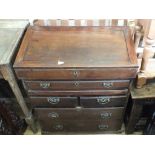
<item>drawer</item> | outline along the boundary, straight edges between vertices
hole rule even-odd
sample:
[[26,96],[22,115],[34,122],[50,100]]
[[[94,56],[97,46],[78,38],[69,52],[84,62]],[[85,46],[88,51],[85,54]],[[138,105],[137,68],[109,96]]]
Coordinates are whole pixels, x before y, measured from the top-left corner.
[[56,133],[60,134],[75,133],[89,133],[93,132],[100,133],[108,131],[116,131],[121,130],[122,122],[122,120],[117,120],[113,121],[107,121],[109,122],[101,121],[67,121],[49,122],[45,122],[41,121],[40,124],[41,128],[41,132],[44,134],[52,134]]
[[24,81],[24,84],[28,90],[86,90],[97,89],[104,90],[121,89],[128,88],[130,80],[111,80],[107,81],[101,80],[103,81]]
[[136,68],[97,68],[87,69],[89,68],[83,69],[46,69],[41,68],[35,69],[34,68],[28,69],[22,69],[16,68],[15,70],[16,74],[19,79],[25,79],[30,80],[28,79],[35,80],[45,79],[48,80],[58,80],[56,79],[63,80],[81,79],[88,80],[95,80],[93,79],[100,80],[104,80],[123,79],[128,79],[135,78],[137,70]]
[[35,113],[37,116],[39,120],[50,122],[51,121],[68,121],[68,120],[72,121],[77,120],[77,121],[81,121],[86,120],[84,121],[99,120],[118,120],[123,118],[124,111],[124,107],[108,108],[87,108],[78,107],[74,108],[35,108]]
[[127,96],[100,96],[90,97],[86,96],[88,97],[84,96],[86,97],[80,97],[80,105],[84,107],[90,107],[88,108],[97,107],[119,107],[124,106],[127,101]]
[[60,108],[68,107],[68,108],[72,107],[76,107],[78,104],[78,98],[76,97],[57,97],[51,96],[53,97],[29,97],[30,102],[33,108],[34,107],[62,107]]
[[52,90],[54,91],[50,90],[52,91],[46,90],[28,90],[28,95],[33,96],[96,96],[101,95],[99,96],[104,95],[124,95],[128,93],[128,89],[124,89],[120,90]]

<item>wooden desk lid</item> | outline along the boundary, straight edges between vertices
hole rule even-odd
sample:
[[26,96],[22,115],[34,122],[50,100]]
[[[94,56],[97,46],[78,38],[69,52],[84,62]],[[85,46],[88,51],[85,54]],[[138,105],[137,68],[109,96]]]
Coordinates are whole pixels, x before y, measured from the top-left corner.
[[15,61],[14,67],[17,68],[62,68],[68,68],[77,67],[79,68],[86,67],[137,67],[137,61],[136,56],[131,39],[130,32],[127,27],[42,27],[32,26],[34,27],[29,27],[27,31]]

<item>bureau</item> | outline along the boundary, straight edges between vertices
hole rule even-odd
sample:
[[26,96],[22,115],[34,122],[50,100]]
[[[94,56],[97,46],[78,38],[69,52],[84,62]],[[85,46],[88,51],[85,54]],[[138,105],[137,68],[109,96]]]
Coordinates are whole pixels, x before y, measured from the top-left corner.
[[135,77],[137,72],[137,60],[130,34],[130,31],[128,27],[65,27],[52,27],[30,26],[27,30],[14,64],[14,69],[17,76],[22,82],[34,112],[34,114],[40,124],[42,133],[47,134],[90,133],[102,133],[110,131],[120,131],[123,121],[124,113],[128,97],[128,93],[130,84]]

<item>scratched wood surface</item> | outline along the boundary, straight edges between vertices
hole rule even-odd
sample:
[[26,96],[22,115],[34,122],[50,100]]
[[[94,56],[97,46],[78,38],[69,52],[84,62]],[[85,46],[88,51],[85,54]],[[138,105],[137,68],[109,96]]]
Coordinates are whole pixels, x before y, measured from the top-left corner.
[[120,28],[120,27],[63,27],[42,27],[32,26],[34,27],[29,27],[27,31],[15,61],[14,67],[17,68],[24,67],[45,67],[49,68],[49,67],[53,68],[74,67],[108,67],[137,67],[137,62],[135,52],[133,48],[133,44],[131,40],[130,34],[130,30],[124,27]]

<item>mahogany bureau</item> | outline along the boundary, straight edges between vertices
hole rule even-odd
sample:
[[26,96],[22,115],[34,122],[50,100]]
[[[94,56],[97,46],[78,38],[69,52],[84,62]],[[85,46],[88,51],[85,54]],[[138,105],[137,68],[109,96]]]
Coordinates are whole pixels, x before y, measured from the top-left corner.
[[30,26],[27,31],[18,53],[14,66],[17,77],[22,80],[22,81],[35,115],[40,123],[42,134],[93,133],[102,133],[106,131],[120,131],[123,121],[124,112],[128,97],[128,91],[130,83],[136,75],[137,69],[137,63],[136,56],[128,27],[48,27]]

